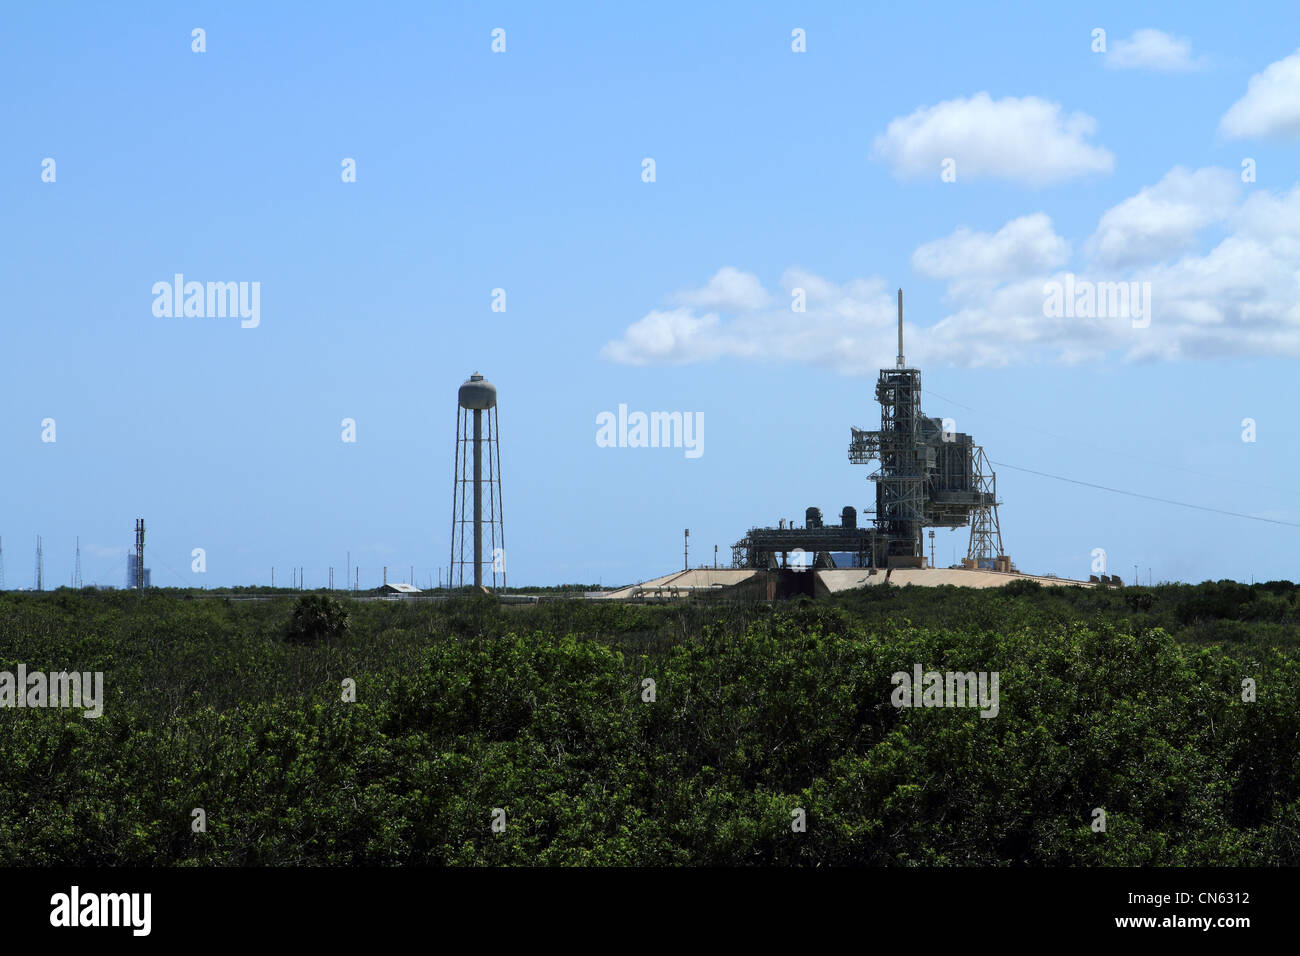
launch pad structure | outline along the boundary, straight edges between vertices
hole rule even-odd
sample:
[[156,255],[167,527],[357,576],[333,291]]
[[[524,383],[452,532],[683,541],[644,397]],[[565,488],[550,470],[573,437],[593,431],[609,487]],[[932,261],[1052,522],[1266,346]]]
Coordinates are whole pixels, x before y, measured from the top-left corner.
[[784,520],[776,527],[753,527],[733,547],[733,568],[770,568],[794,566],[836,568],[834,553],[850,554],[852,566],[876,568],[925,567],[924,529],[971,527],[965,567],[1011,571],[1010,559],[1004,553],[997,508],[996,476],[983,449],[970,435],[952,430],[948,420],[926,416],[921,409],[921,370],[907,366],[903,352],[902,289],[898,290],[898,352],[895,368],[881,368],[874,393],[881,410],[880,429],[873,431],[852,427],[848,455],[850,463],[879,465],[869,477],[875,485],[874,516],[867,527],[858,527],[856,508],[844,507],[839,525],[824,524],[819,508],[807,508],[801,529]]

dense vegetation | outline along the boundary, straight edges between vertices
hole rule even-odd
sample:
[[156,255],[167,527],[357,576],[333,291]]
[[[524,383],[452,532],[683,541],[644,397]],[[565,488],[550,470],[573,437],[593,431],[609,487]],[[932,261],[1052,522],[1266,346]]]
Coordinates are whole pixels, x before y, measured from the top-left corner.
[[[0,864],[291,864],[1300,864],[1300,606],[1292,584],[1220,584],[1111,591],[1024,587],[1000,591],[876,588],[817,603],[651,607],[561,601],[505,607],[483,598],[440,603],[237,600],[183,592],[0,594],[0,669],[104,671],[106,702],[98,720],[74,710],[0,710]],[[972,709],[895,709],[890,674],[924,669],[1000,672],[1000,713],[988,720]],[[1245,678],[1256,681],[1258,700],[1242,702]],[[1095,807],[1106,811],[1105,833],[1091,828]],[[206,832],[193,832],[193,809],[206,813]],[[806,812],[806,833],[791,829],[796,808]],[[491,829],[496,807],[505,810],[505,831]],[[355,680],[355,702],[344,701],[347,678]]]

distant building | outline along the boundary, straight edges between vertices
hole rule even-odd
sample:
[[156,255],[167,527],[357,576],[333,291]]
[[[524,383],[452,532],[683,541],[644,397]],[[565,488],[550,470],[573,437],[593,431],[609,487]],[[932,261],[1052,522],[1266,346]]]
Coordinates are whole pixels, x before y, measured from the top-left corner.
[[[138,585],[136,578],[136,569],[135,565],[136,559],[134,553],[128,551],[127,564],[127,570],[126,587],[129,589],[135,589]],[[143,570],[143,587],[147,588],[151,587],[151,571],[148,567]]]
[[412,585],[404,583],[387,583],[376,589],[374,593],[382,595],[409,595],[422,593],[422,590]]

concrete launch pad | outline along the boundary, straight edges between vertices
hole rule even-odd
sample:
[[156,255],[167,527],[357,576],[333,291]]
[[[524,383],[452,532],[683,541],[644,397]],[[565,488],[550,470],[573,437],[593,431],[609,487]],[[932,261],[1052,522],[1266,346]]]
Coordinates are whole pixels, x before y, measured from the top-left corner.
[[[649,601],[680,600],[708,594],[739,598],[747,595],[762,600],[793,593],[805,593],[821,596],[885,584],[901,587],[911,585],[926,587],[949,586],[979,588],[1003,587],[1017,580],[1032,580],[1044,586],[1071,586],[1088,588],[1096,586],[1089,582],[1054,577],[962,568],[895,568],[886,570],[854,569],[822,569],[770,571],[746,568],[704,569],[679,571],[635,585],[588,596],[593,600]],[[790,584],[803,585],[792,589]]]

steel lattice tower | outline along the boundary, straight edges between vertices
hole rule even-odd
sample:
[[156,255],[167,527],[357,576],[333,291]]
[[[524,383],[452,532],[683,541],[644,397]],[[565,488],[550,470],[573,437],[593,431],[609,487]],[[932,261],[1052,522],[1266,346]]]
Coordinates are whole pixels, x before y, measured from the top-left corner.
[[876,527],[891,538],[890,555],[923,556],[922,528],[924,523],[925,447],[919,429],[921,381],[920,370],[899,367],[893,370],[881,369],[876,391],[882,414],[878,453],[882,467],[873,477],[877,484]]
[[924,559],[924,528],[972,526],[968,558],[992,560],[1004,556],[997,511],[996,477],[982,448],[970,436],[947,426],[946,420],[924,416],[921,406],[921,373],[907,366],[903,351],[902,290],[898,294],[898,353],[895,368],[880,369],[875,395],[881,407],[881,423],[878,432],[853,428],[848,460],[861,465],[879,461],[879,470],[870,476],[876,486],[875,533],[870,545],[873,564],[889,566],[892,558]]
[[43,550],[41,537],[38,535],[36,541],[35,570],[35,590],[39,592],[43,590]]
[[1004,554],[997,509],[996,477],[981,446],[975,446],[974,469],[977,491],[982,505],[972,512],[970,544],[968,550],[968,558],[977,560],[991,560]]
[[135,583],[137,589],[143,591],[145,586],[144,559],[145,525],[143,518],[138,518],[136,523]]
[[877,458],[881,468],[870,477],[876,484],[876,529],[888,542],[888,554],[879,557],[900,556],[912,557],[924,555],[923,530],[925,519],[925,488],[927,469],[927,446],[924,438],[921,405],[921,372],[917,369],[907,367],[903,352],[902,331],[902,289],[898,293],[898,352],[895,369],[880,369],[875,395],[881,407],[881,424],[878,432],[855,432],[849,459],[859,462]]
[[[459,388],[453,490],[453,507],[449,586],[464,587],[466,564],[472,568],[471,579],[475,588],[482,588],[484,580],[484,503],[487,507],[486,522],[491,550],[487,557],[491,570],[492,588],[503,587],[506,582],[498,430],[497,389],[480,374],[475,373]],[[472,541],[471,557],[467,559],[467,529]],[[467,512],[467,497],[471,498],[472,512]],[[486,475],[484,475],[484,446],[486,446]]]

